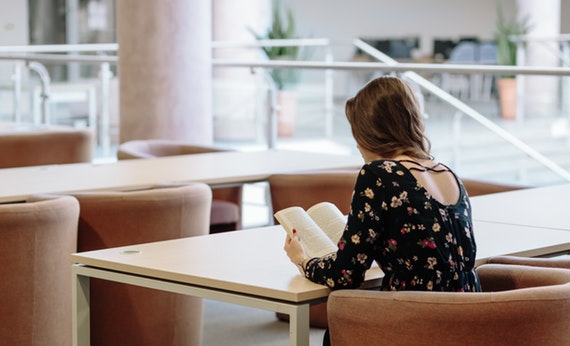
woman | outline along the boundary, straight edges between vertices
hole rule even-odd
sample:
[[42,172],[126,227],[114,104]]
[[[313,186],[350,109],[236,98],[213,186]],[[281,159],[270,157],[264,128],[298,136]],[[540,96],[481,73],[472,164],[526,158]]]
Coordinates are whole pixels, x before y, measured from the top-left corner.
[[458,177],[445,165],[435,162],[430,154],[430,144],[424,132],[423,118],[411,87],[398,78],[384,76],[370,81],[352,98],[347,100],[345,110],[358,148],[365,162],[357,178],[345,230],[338,244],[338,251],[320,258],[307,258],[297,236],[291,239],[287,237],[284,248],[292,262],[301,267],[306,278],[334,289],[358,288],[364,280],[364,274],[375,260],[385,273],[380,290],[411,290],[472,292],[481,290],[478,278],[474,269],[476,249],[472,226],[470,203],[466,191]]

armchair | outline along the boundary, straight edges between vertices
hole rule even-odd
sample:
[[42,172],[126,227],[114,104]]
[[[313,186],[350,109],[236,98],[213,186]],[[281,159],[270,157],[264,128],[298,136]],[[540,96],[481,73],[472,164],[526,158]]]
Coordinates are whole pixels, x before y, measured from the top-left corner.
[[[161,139],[147,139],[145,140],[133,140],[120,144],[117,151],[117,157],[119,160],[130,159],[145,158],[206,153],[227,151],[223,149],[209,146],[196,145],[181,141]],[[210,225],[210,233],[215,233],[239,229],[241,229],[242,197],[243,187],[240,185],[237,186],[221,187],[212,187],[212,194],[213,196]]]
[[70,254],[77,251],[77,230],[79,214],[79,204],[75,198],[67,196],[36,195],[23,202],[0,204],[0,260],[2,264],[0,271],[2,278],[0,282],[1,301],[0,308],[0,345],[72,345],[71,294],[70,278],[71,274],[71,263],[69,259]]
[[[299,206],[306,209],[319,202],[326,201],[330,202],[336,205],[342,213],[348,214],[353,190],[358,171],[358,167],[353,170],[323,171],[276,174],[268,178],[271,197],[271,202],[273,211],[277,211],[292,206]],[[312,326],[326,328],[327,326],[327,302],[311,306],[310,311],[310,322]],[[277,317],[282,320],[289,320],[289,316],[281,313],[277,313]]]
[[460,343],[474,345],[570,345],[570,329],[567,324],[570,313],[570,271],[556,268],[540,268],[527,266],[484,264],[477,269],[484,293],[426,292],[412,291],[390,292],[355,290],[339,290],[331,293],[328,302],[328,319],[332,345],[378,345],[386,342],[392,345],[418,345],[422,344],[453,345]]
[[[200,183],[181,185],[164,183],[149,189],[122,192],[112,191],[77,192],[72,195],[79,201],[80,209],[77,251],[87,251],[194,236],[204,235],[208,233],[211,204],[211,191],[208,185]],[[203,299],[195,297],[190,297],[97,279],[92,279],[90,283],[91,317],[91,345],[183,345],[192,346],[201,344],[203,317]]]
[[91,130],[60,127],[49,127],[26,130],[17,130],[0,133],[0,168],[5,168],[29,166],[55,164],[87,162],[91,161],[93,157],[94,136]]
[[461,178],[462,181],[470,197],[494,193],[497,193],[530,188],[531,186],[517,184],[497,183],[483,180],[468,178]]

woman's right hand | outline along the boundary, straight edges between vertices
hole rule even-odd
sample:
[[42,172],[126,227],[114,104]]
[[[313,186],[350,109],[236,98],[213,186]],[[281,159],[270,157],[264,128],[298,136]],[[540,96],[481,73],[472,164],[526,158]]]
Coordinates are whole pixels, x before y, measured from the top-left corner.
[[305,252],[303,247],[300,242],[300,237],[294,228],[293,232],[294,234],[293,239],[287,235],[284,246],[284,250],[286,251],[287,255],[294,264],[296,265],[301,261],[306,258]]

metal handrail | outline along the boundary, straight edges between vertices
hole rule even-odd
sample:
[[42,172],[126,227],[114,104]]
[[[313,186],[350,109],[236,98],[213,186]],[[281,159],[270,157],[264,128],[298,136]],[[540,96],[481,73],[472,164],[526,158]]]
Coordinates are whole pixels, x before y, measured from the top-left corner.
[[213,66],[224,67],[277,68],[314,69],[321,70],[327,69],[361,71],[400,72],[404,72],[411,71],[420,73],[427,72],[473,74],[506,74],[561,76],[570,76],[570,68],[562,67],[528,67],[493,65],[476,65],[442,64],[406,63],[399,63],[395,66],[380,62],[332,62],[326,63],[314,61],[275,60],[261,61],[251,61],[224,59],[213,59]]
[[[398,63],[398,65],[390,65],[379,62],[332,62],[279,60],[257,61],[222,59],[213,59],[212,64],[217,67],[271,68],[287,68],[324,70],[328,69],[339,70],[366,71],[397,72],[404,72],[411,71],[421,73],[446,73],[479,74],[483,73],[492,74],[544,75],[549,76],[570,76],[570,68],[564,67],[534,67],[490,65],[431,64],[417,63]],[[6,54],[0,53],[0,60],[20,60],[27,61],[60,62],[109,63],[118,63],[118,57],[114,56],[57,55],[41,54]]]
[[57,52],[65,53],[78,52],[91,52],[114,51],[118,51],[118,43],[110,43],[108,44],[81,44],[69,45],[65,44],[47,45],[34,45],[4,46],[0,46],[0,53],[34,53]]
[[[485,117],[483,115],[416,73],[436,72],[443,73],[482,74],[498,74],[537,75],[560,76],[570,76],[570,68],[564,67],[543,67],[480,65],[435,64],[399,63],[361,40],[355,39],[353,44],[373,57],[384,62],[345,62],[289,61],[285,60],[251,61],[220,59],[213,59],[212,64],[217,67],[272,68],[283,68],[360,71],[401,72],[425,89],[473,119],[523,152],[536,160],[566,180],[570,182],[570,173]],[[4,47],[0,52],[0,60],[48,61],[55,62],[118,63],[118,56],[88,56],[84,55],[28,54],[2,53],[2,52],[19,51],[15,47]],[[39,52],[52,51],[101,51],[105,47],[109,50],[116,50],[119,46],[109,45],[77,45],[67,46],[67,50],[56,45],[27,50]],[[310,42],[304,40],[267,40],[242,44],[247,47],[258,47],[266,45],[296,45],[310,43],[317,45],[325,45],[331,41],[325,40],[314,40]],[[218,42],[213,44],[214,48],[227,47],[244,47],[237,43],[227,42]]]
[[[518,138],[502,128],[474,109],[435,85],[415,72],[404,72],[405,76],[415,82],[423,88],[476,121],[483,126],[514,146],[521,151],[534,159],[560,176],[565,180],[570,181],[570,172],[561,167],[522,141]],[[375,58],[385,61],[388,65],[398,65],[398,62],[361,40],[356,39],[354,44],[362,50]]]

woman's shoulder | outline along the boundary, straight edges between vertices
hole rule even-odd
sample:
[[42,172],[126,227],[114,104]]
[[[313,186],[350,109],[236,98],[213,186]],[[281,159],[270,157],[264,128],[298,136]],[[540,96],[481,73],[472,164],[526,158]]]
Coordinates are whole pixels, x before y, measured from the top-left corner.
[[403,168],[404,166],[396,160],[384,159],[378,159],[369,162],[363,165],[364,170],[365,169],[378,170],[378,169],[386,172],[392,172],[396,169],[399,168]]
[[382,160],[374,160],[363,165],[359,173],[358,181],[365,182],[370,185],[373,181],[375,186],[379,187],[381,186],[385,188],[389,186],[397,186],[405,180],[409,179],[406,174],[406,168],[395,160],[380,159]]
[[362,166],[360,173],[363,174],[371,173],[380,176],[390,176],[394,179],[399,176],[405,176],[406,167],[399,162],[395,160],[385,159],[380,159],[369,162]]

